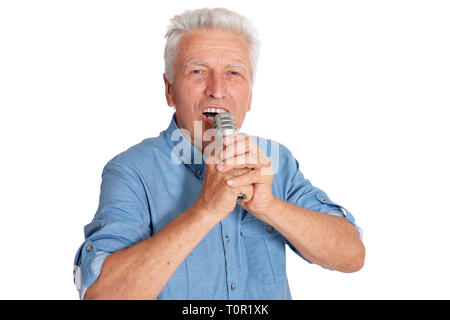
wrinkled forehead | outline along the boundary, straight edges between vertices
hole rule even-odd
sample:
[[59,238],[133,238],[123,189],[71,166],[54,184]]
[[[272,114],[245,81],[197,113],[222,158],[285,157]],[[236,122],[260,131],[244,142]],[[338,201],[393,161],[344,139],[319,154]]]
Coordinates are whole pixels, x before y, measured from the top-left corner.
[[197,31],[188,33],[182,36],[178,49],[177,60],[181,68],[189,63],[208,64],[220,63],[229,66],[240,66],[250,70],[249,44],[244,37],[230,32],[213,30],[215,31]]

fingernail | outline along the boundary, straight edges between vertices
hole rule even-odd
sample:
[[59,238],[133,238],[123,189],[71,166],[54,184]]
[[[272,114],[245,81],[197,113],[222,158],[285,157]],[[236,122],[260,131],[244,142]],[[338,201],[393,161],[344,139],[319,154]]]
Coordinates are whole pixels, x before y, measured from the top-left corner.
[[224,166],[223,164],[217,164],[216,169],[217,167],[218,172],[219,171],[223,170]]

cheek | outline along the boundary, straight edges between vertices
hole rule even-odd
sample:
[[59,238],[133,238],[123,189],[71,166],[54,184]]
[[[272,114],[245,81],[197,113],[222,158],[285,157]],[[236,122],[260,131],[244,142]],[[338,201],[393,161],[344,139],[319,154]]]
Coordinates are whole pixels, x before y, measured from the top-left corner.
[[249,104],[251,100],[251,92],[247,90],[244,91],[240,91],[235,97],[236,98],[235,102],[239,107],[236,113],[236,118],[237,116],[236,123],[236,124],[240,129],[244,121],[246,114],[249,110]]
[[193,102],[197,99],[202,92],[201,86],[190,83],[183,83],[175,90],[176,100],[180,106],[181,105],[186,105],[191,106]]
[[235,121],[238,128],[239,129],[241,128],[245,118],[246,114],[246,109],[241,109],[236,115]]
[[234,90],[234,96],[233,94],[236,103],[239,107],[239,111],[245,114],[248,110],[250,101],[251,101],[251,91],[248,86],[241,86],[243,87],[236,88],[234,88],[238,90]]
[[240,101],[248,101],[250,97],[251,93],[251,87],[245,82],[235,82],[237,83],[233,83],[229,86],[230,90],[236,98]]

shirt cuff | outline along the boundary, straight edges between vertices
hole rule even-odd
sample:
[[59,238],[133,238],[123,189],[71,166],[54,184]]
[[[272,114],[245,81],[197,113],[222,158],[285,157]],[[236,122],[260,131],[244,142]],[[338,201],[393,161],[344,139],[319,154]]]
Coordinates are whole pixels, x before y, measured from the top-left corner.
[[363,232],[362,228],[358,226],[355,222],[350,219],[346,219],[346,214],[341,210],[334,210],[326,213],[332,215],[340,217],[342,217],[348,221],[354,226],[358,233],[361,240],[362,240],[363,236]]
[[[92,272],[96,281],[100,274],[103,264],[105,260],[111,253],[106,252],[102,251],[98,251],[95,257],[92,261],[90,265],[85,267],[91,268],[91,272]],[[82,274],[82,270],[81,266],[74,265],[74,282],[77,289],[79,293],[80,300],[84,300],[84,296],[89,286],[87,286],[86,281],[84,281]]]

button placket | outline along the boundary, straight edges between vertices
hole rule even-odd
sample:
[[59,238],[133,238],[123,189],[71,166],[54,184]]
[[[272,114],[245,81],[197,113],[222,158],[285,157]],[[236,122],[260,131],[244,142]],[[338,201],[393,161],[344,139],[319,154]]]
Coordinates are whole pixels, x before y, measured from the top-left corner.
[[237,274],[238,266],[237,267],[238,259],[234,253],[235,247],[239,241],[235,239],[236,227],[236,222],[238,215],[230,214],[228,217],[220,222],[222,235],[223,247],[224,252],[226,261],[225,267],[226,271],[226,280],[228,295],[229,299],[237,299],[239,296],[239,290],[236,290],[239,275]]

